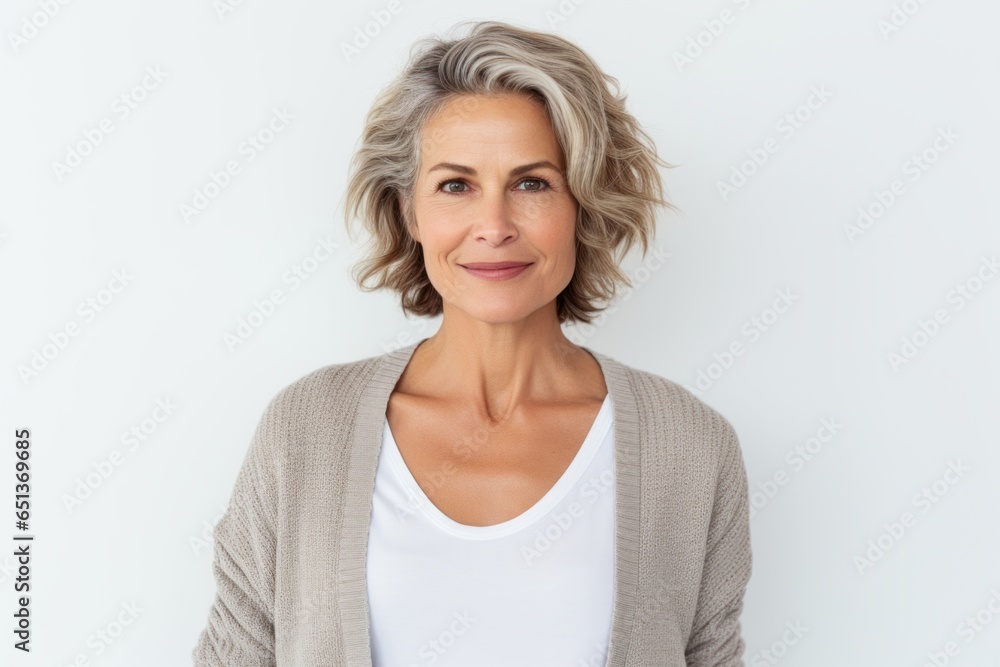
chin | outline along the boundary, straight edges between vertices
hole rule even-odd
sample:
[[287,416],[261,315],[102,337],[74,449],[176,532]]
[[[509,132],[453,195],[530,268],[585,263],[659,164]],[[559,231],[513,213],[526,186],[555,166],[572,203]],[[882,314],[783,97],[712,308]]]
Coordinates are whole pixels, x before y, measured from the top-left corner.
[[521,302],[508,304],[496,303],[492,304],[481,302],[480,303],[455,305],[469,317],[490,324],[500,324],[518,322],[530,316],[534,311],[533,305]]

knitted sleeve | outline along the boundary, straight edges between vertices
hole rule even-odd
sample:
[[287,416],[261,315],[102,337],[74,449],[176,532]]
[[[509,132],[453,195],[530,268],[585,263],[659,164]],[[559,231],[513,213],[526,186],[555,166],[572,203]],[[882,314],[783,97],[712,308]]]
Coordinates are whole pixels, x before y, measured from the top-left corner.
[[749,524],[749,505],[747,476],[738,438],[731,424],[723,418],[721,424],[723,445],[706,547],[706,553],[693,628],[685,652],[687,667],[743,667],[744,642],[741,635],[740,617],[745,590],[751,574],[752,563]]
[[277,486],[273,443],[281,437],[276,398],[268,405],[257,427],[236,479],[227,509],[213,531],[214,551],[212,568],[217,587],[216,596],[209,610],[207,625],[201,633],[192,654],[194,667],[275,667],[274,611],[276,552]]

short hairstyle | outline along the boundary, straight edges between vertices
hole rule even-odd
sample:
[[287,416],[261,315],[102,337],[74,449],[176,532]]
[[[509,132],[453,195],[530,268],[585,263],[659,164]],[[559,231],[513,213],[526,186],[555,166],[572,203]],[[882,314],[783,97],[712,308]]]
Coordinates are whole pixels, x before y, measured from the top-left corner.
[[[363,291],[388,288],[399,293],[403,310],[416,315],[435,316],[442,312],[442,299],[428,279],[420,245],[405,228],[414,218],[412,196],[419,172],[423,123],[450,100],[463,95],[525,94],[544,103],[565,161],[568,187],[577,204],[575,271],[568,285],[556,298],[559,323],[570,321],[588,323],[614,299],[617,283],[632,284],[618,264],[638,242],[645,254],[655,233],[656,207],[676,208],[663,199],[664,188],[656,166],[673,167],[658,156],[652,139],[628,111],[617,79],[603,72],[582,49],[558,35],[529,30],[499,21],[463,22],[452,29],[473,25],[465,37],[424,37],[411,46],[407,66],[377,95],[365,120],[361,142],[351,161],[343,212],[350,236],[352,219],[360,219],[371,238],[373,248],[354,268],[353,277]],[[401,211],[401,198],[409,204]]]

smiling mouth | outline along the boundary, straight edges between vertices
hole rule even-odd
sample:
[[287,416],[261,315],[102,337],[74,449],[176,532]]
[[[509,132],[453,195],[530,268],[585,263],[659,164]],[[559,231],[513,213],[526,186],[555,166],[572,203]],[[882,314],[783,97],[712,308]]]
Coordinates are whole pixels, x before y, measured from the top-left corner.
[[533,263],[507,262],[499,263],[480,263],[460,264],[467,272],[474,276],[491,281],[506,280],[518,276],[531,266]]
[[511,268],[529,265],[531,262],[511,261],[505,262],[477,262],[462,264],[460,265],[470,269],[476,269],[491,270]]

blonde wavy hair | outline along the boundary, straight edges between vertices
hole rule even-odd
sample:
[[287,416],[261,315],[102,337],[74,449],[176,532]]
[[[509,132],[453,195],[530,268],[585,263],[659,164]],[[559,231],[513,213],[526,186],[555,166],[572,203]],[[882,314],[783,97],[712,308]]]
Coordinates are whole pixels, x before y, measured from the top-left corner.
[[[410,48],[408,65],[376,97],[364,123],[360,146],[352,157],[343,210],[349,236],[355,238],[350,222],[359,219],[371,238],[371,248],[351,274],[363,291],[389,288],[399,293],[404,312],[422,316],[436,316],[442,312],[442,299],[425,272],[420,244],[406,231],[407,221],[414,219],[412,194],[418,177],[423,123],[455,96],[524,93],[544,103],[565,159],[567,184],[577,203],[575,273],[557,299],[558,320],[588,323],[614,299],[617,284],[633,285],[618,265],[636,243],[640,243],[644,257],[655,234],[656,208],[676,209],[663,198],[664,189],[657,167],[674,168],[658,156],[653,142],[625,107],[625,98],[617,79],[603,72],[583,50],[562,37],[497,21],[465,22],[455,25],[452,30],[473,26],[465,37],[423,37]],[[404,212],[399,201],[409,202]]]

